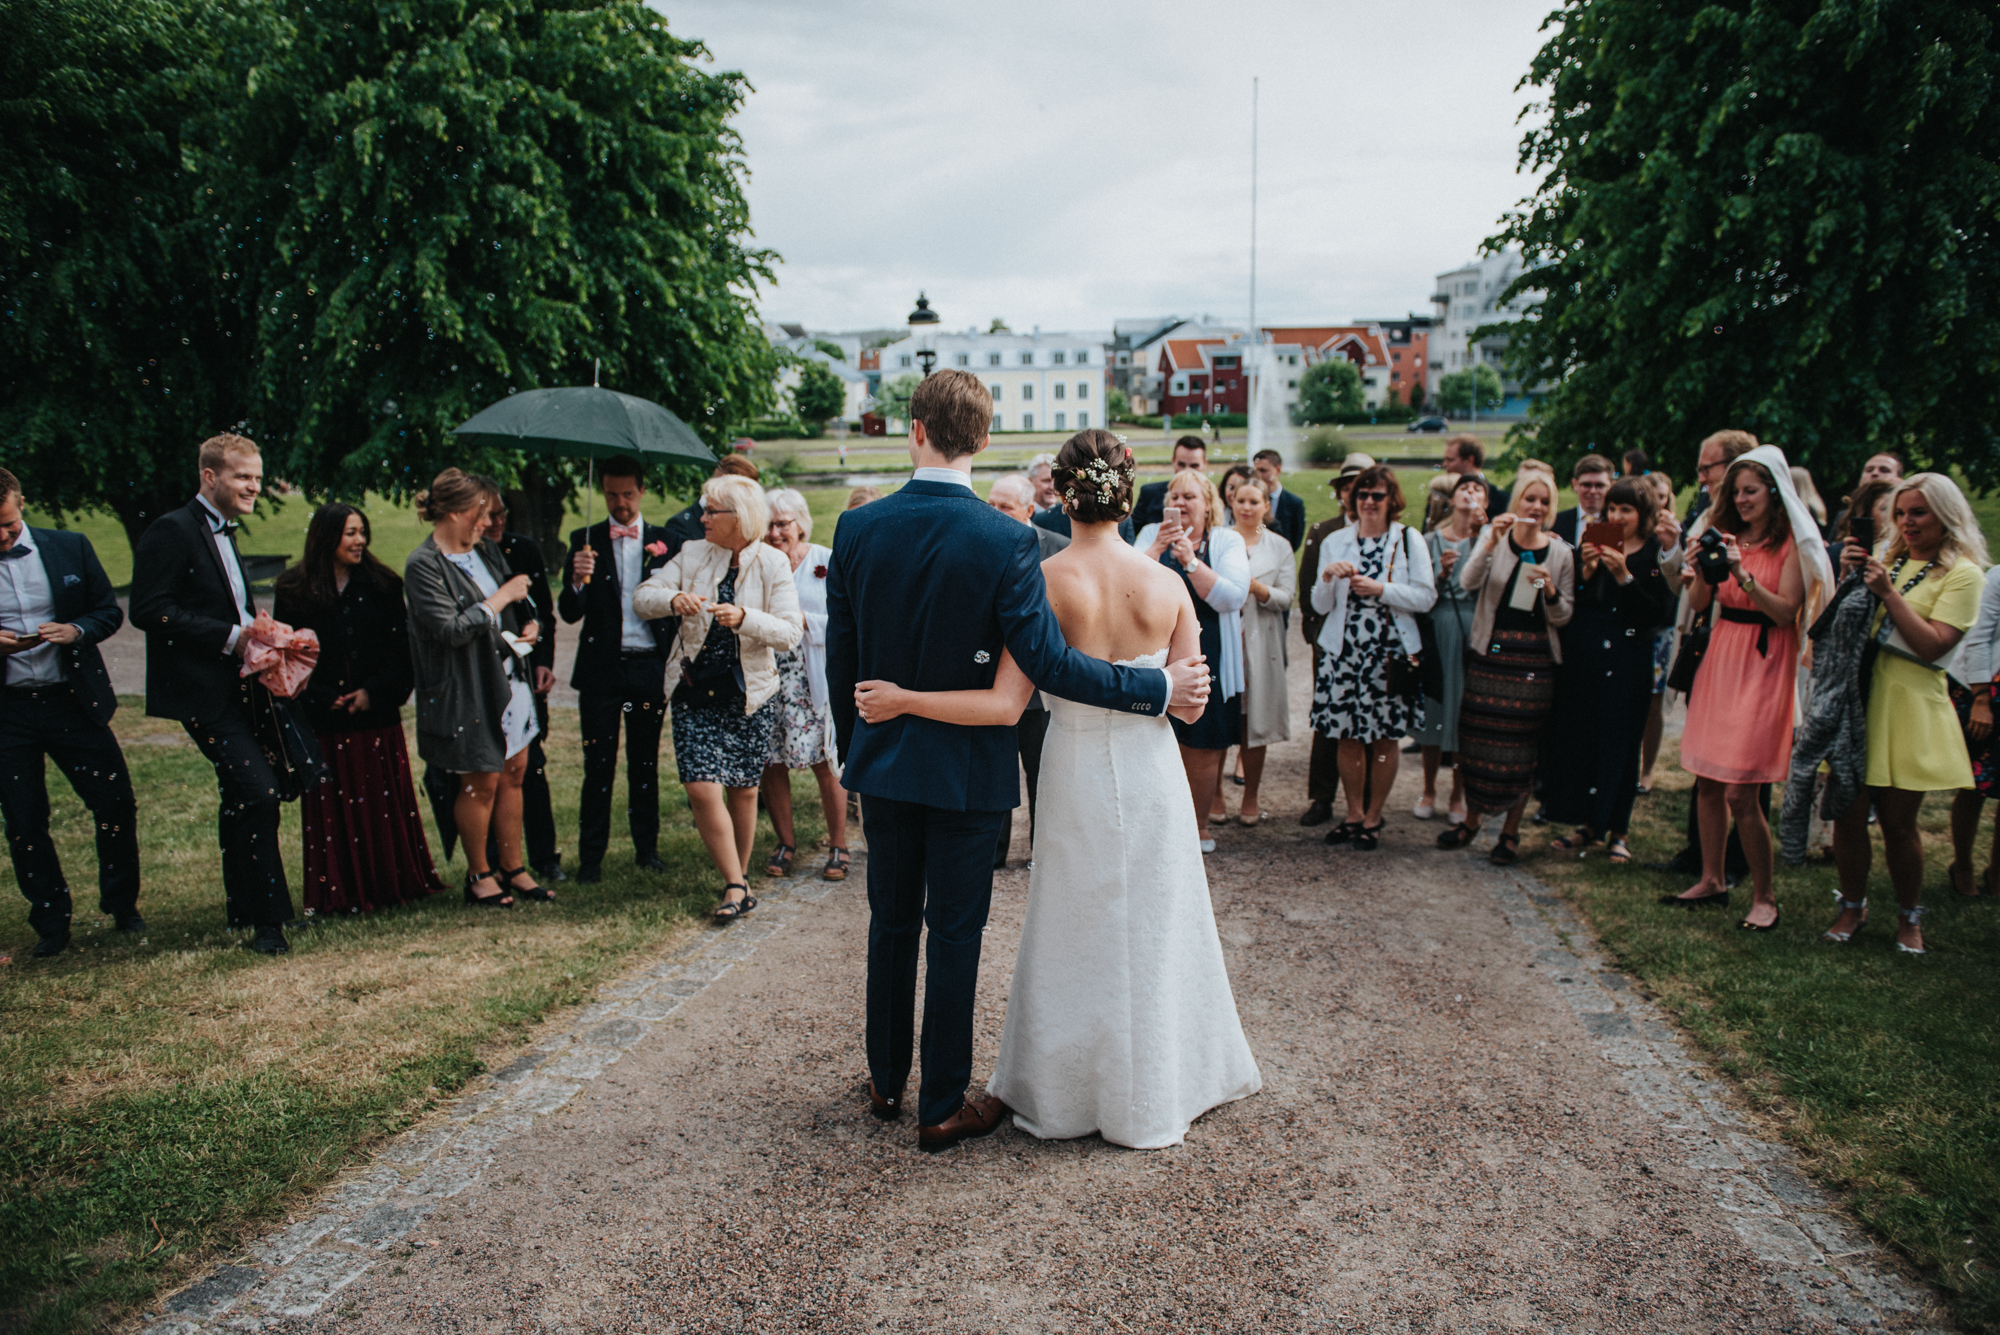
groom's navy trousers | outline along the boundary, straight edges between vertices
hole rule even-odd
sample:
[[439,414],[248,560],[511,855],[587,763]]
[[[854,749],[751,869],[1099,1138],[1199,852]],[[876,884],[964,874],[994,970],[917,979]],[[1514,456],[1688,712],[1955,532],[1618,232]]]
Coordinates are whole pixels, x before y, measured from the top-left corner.
[[1046,598],[1035,531],[989,508],[964,484],[915,479],[887,498],[845,513],[837,527],[828,577],[828,686],[846,788],[863,796],[871,914],[866,1043],[871,1075],[883,1096],[901,1097],[911,1067],[919,933],[929,929],[918,1121],[935,1126],[957,1113],[971,1075],[974,994],[1000,824],[1020,801],[1015,727],[956,727],[908,715],[872,725],[856,717],[854,683],[877,678],[922,691],[990,688],[1003,650],[1049,694],[1086,704],[1158,716],[1168,704],[1168,678],[1156,669],[1117,668],[1069,649]]

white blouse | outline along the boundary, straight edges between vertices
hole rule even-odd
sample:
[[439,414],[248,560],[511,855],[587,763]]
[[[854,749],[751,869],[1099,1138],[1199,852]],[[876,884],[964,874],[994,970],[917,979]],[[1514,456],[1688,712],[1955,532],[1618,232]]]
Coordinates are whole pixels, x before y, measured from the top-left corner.
[[[1230,529],[1211,527],[1208,532],[1209,555],[1206,562],[1218,577],[1204,601],[1220,615],[1222,654],[1220,677],[1223,698],[1227,700],[1241,694],[1246,683],[1240,612],[1249,596],[1250,571],[1247,550],[1240,534]],[[1146,526],[1134,537],[1133,546],[1143,552],[1149,549],[1160,527],[1157,522]]]
[[826,676],[826,630],[828,621],[826,575],[832,556],[830,549],[809,543],[804,558],[793,571],[793,580],[805,626],[804,635],[798,650],[806,667],[813,705],[816,711],[824,713],[830,709]]

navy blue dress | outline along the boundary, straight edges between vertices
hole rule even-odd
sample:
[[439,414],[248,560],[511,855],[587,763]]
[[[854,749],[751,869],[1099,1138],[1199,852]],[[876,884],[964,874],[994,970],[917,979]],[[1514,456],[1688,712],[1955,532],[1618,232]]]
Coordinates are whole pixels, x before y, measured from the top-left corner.
[[[1193,603],[1199,624],[1201,653],[1206,657],[1211,677],[1209,701],[1201,717],[1190,725],[1170,716],[1170,722],[1180,746],[1196,749],[1225,749],[1241,742],[1242,702],[1240,696],[1224,700],[1220,672],[1222,659],[1221,614],[1211,608],[1196,589],[1170,548],[1159,558],[1161,564],[1180,577]],[[1207,563],[1210,542],[1206,535],[1196,551],[1198,560]]]

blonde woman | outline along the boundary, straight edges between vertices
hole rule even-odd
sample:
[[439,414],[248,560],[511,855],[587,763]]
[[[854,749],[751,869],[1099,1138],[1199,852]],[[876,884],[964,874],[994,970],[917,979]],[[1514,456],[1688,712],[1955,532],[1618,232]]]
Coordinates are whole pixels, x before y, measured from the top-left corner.
[[711,915],[718,921],[731,922],[757,907],[746,880],[755,833],[757,791],[772,750],[779,710],[777,653],[795,651],[805,634],[789,558],[764,542],[771,518],[763,491],[746,477],[719,476],[710,478],[701,491],[703,539],[689,542],[636,590],[632,606],[640,619],[680,617],[678,634],[666,668],[665,688],[671,704],[673,745],[679,775],[705,846],[725,882],[723,901]]
[[1920,899],[1924,856],[1916,818],[1926,792],[1974,788],[1972,768],[1941,665],[1977,618],[1988,556],[1983,536],[1964,496],[1948,477],[1922,472],[1903,481],[1894,492],[1891,511],[1893,534],[1879,559],[1852,542],[1843,546],[1842,569],[1860,571],[1866,587],[1882,604],[1874,622],[1877,645],[1867,705],[1867,791],[1835,820],[1834,851],[1841,886],[1840,915],[1824,937],[1838,944],[1848,942],[1867,920],[1866,888],[1873,858],[1867,820],[1872,802],[1881,829],[1891,881],[1898,899],[1897,946],[1901,953],[1924,954]]
[[835,768],[834,731],[825,678],[826,584],[831,551],[810,541],[814,524],[804,495],[791,488],[776,488],[765,493],[771,515],[766,542],[788,559],[805,629],[797,651],[777,654],[780,706],[772,753],[764,771],[763,796],[779,841],[765,872],[771,876],[787,876],[796,848],[790,770],[810,769],[818,782],[830,851],[822,879],[844,881],[851,859],[846,840],[846,803]]

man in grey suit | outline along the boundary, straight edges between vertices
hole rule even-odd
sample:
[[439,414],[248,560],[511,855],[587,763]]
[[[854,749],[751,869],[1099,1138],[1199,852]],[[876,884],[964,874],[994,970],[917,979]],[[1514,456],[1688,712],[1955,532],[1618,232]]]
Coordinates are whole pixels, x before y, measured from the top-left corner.
[[[995,480],[989,491],[988,502],[992,508],[1034,528],[1039,544],[1039,559],[1043,562],[1069,545],[1070,537],[1035,524],[1035,485],[1028,477],[1020,474],[1007,474]],[[1016,726],[1018,746],[1026,776],[1031,839],[1038,789],[1039,765],[1050,717],[1038,690],[1031,698]],[[1008,821],[1002,826],[995,854],[994,867],[1000,869],[1006,866],[1011,840],[1011,812]]]

